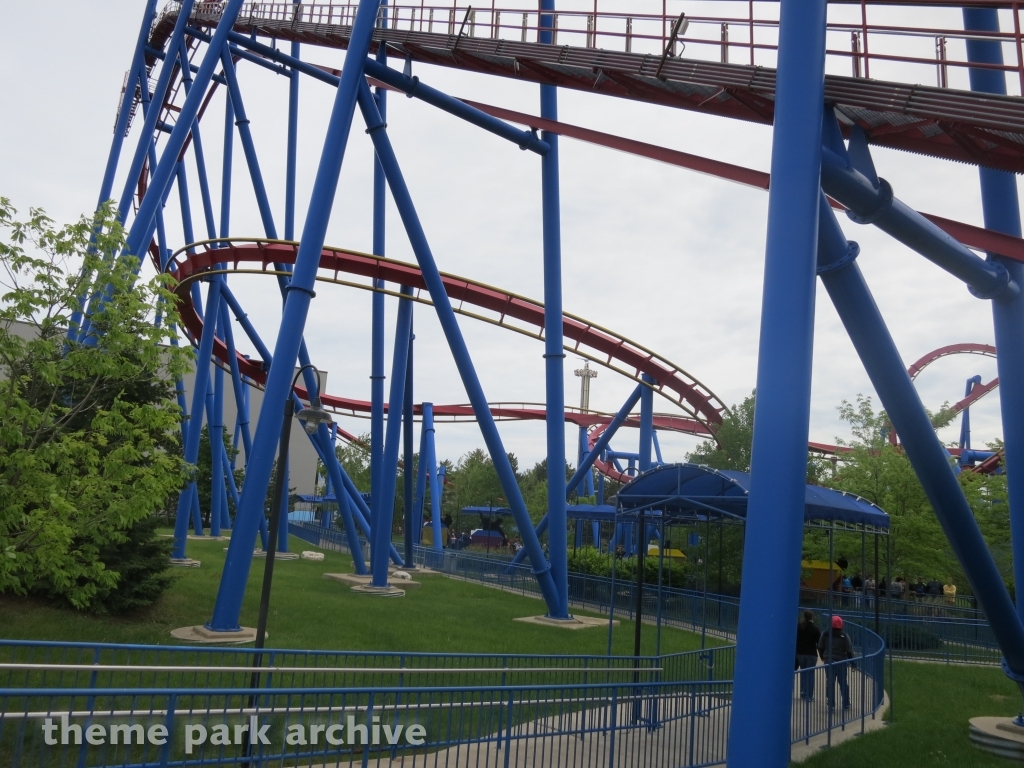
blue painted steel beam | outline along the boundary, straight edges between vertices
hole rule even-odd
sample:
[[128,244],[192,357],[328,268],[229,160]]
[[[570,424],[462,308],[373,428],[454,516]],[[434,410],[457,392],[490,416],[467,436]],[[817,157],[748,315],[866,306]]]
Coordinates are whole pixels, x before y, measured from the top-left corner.
[[[418,78],[404,75],[373,59],[367,59],[365,66],[366,74],[386,84],[496,135],[506,139],[523,149],[544,155],[550,146],[547,141],[540,139],[531,131],[525,131],[481,111],[459,100],[420,82]],[[238,33],[232,33],[230,39],[232,43],[251,50],[325,83],[337,86],[339,78],[314,66],[291,57]],[[202,31],[189,29],[190,33],[202,38]]]
[[[619,428],[639,401],[645,385],[639,384],[634,390],[615,415],[590,452],[585,456],[577,470],[567,484],[568,488],[576,487],[582,479],[591,469],[594,463],[603,453]],[[539,537],[548,529],[548,517],[546,513],[536,527],[536,533]],[[512,564],[522,563],[526,556],[525,550],[521,550],[513,557]],[[601,492],[597,503],[603,503],[603,482],[599,481]]]
[[[252,446],[249,426],[250,418],[247,398],[244,393],[244,389],[247,385],[242,381],[234,343],[233,330],[230,324],[227,301],[222,301],[221,310],[221,320],[231,373],[231,379],[237,414],[236,423],[246,459],[250,456]],[[224,285],[222,285],[222,300],[224,291]]]
[[[375,499],[383,482],[382,476],[384,441],[384,416],[385,296],[381,290],[374,290],[371,299],[371,437],[370,444],[371,500]],[[386,256],[386,183],[382,167],[375,155],[374,162],[372,196],[372,248],[374,255]],[[376,94],[377,108],[383,120],[386,116],[386,93],[379,88]],[[374,280],[374,287],[382,290],[385,286],[384,280]],[[385,49],[382,45],[378,51],[378,56],[386,56]]]
[[443,547],[441,527],[441,520],[440,487],[438,474],[435,437],[436,433],[433,416],[433,403],[423,403],[422,417],[424,441],[423,440],[424,452],[421,456],[429,482],[431,506],[431,521],[433,549],[440,551]]
[[[644,386],[641,394],[640,407],[640,438],[637,462],[639,471],[643,473],[652,467],[653,429],[653,414],[654,410],[653,401],[653,389],[649,386]],[[651,376],[644,373],[641,379],[646,383],[652,385],[656,382]]]
[[[412,321],[412,300],[400,300],[396,324],[383,461],[380,472],[381,485],[373,490],[372,496],[374,517],[372,526],[373,542],[371,561],[372,587],[388,587],[388,553],[391,546],[398,460],[402,435],[402,418]],[[403,285],[400,290],[403,296],[412,296],[412,289]]]
[[[161,63],[160,71],[152,96],[153,106],[144,117],[144,121],[139,141],[133,156],[118,205],[118,219],[124,223],[133,201],[133,192],[146,161],[156,125],[162,111],[162,107],[173,73],[177,71],[177,56],[172,56]],[[170,37],[167,50],[175,54],[184,38],[187,18],[191,11],[194,0],[183,0],[179,14]],[[155,187],[151,184],[147,189],[147,197],[151,192],[159,201],[171,179],[172,174],[168,173],[166,183]],[[140,85],[144,92],[148,95],[148,84],[144,69],[140,73]],[[128,253],[138,256],[143,252],[138,247]],[[169,150],[165,150],[162,160],[171,161],[167,154]],[[150,216],[150,224],[156,213],[155,207]],[[178,159],[175,152],[174,163]]]
[[228,34],[236,19],[244,0],[228,0],[224,5],[221,17],[202,62],[193,81],[193,87],[187,96],[177,116],[177,122],[165,145],[163,153],[150,179],[149,192],[142,200],[126,239],[125,253],[136,254],[143,253],[145,245],[150,239],[156,213],[162,201],[162,195],[171,182],[178,157],[196,119]]
[[[557,589],[518,485],[516,477],[503,445],[449,298],[447,294],[383,124],[368,86],[362,81],[358,90],[359,104],[416,258],[471,404],[496,471],[517,525],[522,533],[525,547],[549,611],[556,615],[560,609]],[[352,70],[350,66],[344,70],[342,80]]]
[[758,362],[757,393],[746,538],[759,544],[743,549],[744,584],[740,604],[733,702],[727,760],[728,768],[782,768],[789,766],[794,654],[806,485],[806,462],[809,421],[821,156],[826,14],[826,0],[781,0],[777,79],[765,265]]
[[[196,368],[191,408],[192,419],[187,430],[184,449],[184,459],[187,464],[195,465],[197,461],[205,397],[208,386],[212,353],[220,301],[220,281],[216,279],[210,281],[204,317],[204,327],[211,330],[203,334],[196,357]],[[191,506],[191,489],[187,489],[179,495],[175,527],[175,540],[172,558],[185,558],[185,551],[188,516]],[[195,478],[190,481],[189,486],[195,487]]]
[[403,407],[403,537],[404,546],[403,561],[411,567],[413,563],[413,537],[412,532],[415,476],[413,472],[414,460],[414,394],[413,390],[414,378],[414,349],[415,333],[410,334]]
[[[1019,295],[1020,285],[1011,280],[1006,268],[998,263],[985,261],[894,196],[891,186],[883,179],[868,178],[864,171],[874,177],[873,167],[858,168],[834,150],[843,151],[834,141],[831,146],[822,148],[821,186],[828,195],[850,209],[850,218],[857,223],[872,224],[967,284],[978,297],[1008,299]],[[856,155],[870,162],[862,132],[855,128],[851,140],[851,152],[862,141],[865,147]],[[833,115],[825,118],[831,125],[835,120]]]
[[857,246],[848,242],[822,196],[821,204],[822,218],[818,271],[888,416],[900,436],[904,449],[962,567],[978,602],[1004,655],[1004,668],[1020,684],[1024,679],[1024,627],[948,460],[948,454],[938,438],[856,262]]
[[[421,421],[421,433],[419,458],[417,469],[413,524],[414,544],[421,544],[423,520],[424,516],[423,512],[425,503],[426,491],[427,461],[426,463],[428,434],[425,421]],[[429,404],[425,403],[420,408],[425,408]]]
[[[992,303],[1000,392],[1000,405],[1005,453],[1004,464],[1008,484],[1011,541],[1015,584],[1024,584],[1024,296],[1016,295]],[[1021,222],[1016,178],[1015,174],[979,167],[985,228],[1017,237],[1021,237]],[[969,68],[971,90],[1001,95],[1006,95],[1005,76],[1002,71],[976,68]],[[995,41],[967,39],[968,61],[1001,65],[1003,61],[1001,43]],[[999,32],[999,22],[997,9],[965,9],[963,13],[965,29]],[[1024,286],[1024,264],[990,253],[988,260],[1005,270],[1017,285]],[[1017,596],[1017,610],[1024,622],[1024,593]],[[964,419],[967,424],[968,413],[965,409]]]
[[[291,382],[307,315],[349,135],[360,84],[365,87],[362,66],[370,47],[379,0],[360,0],[350,37],[347,59],[355,62],[345,67],[337,91],[311,196],[274,353],[276,364],[272,365],[267,378],[264,401],[268,406],[261,410],[238,513],[210,626],[213,630],[236,631],[251,561],[252,549],[269,482],[269,477],[283,417],[278,407],[290,396]],[[219,53],[218,36],[226,37],[242,0],[231,0],[215,33],[211,49]],[[193,114],[181,116],[191,122]],[[209,54],[204,60],[202,70],[210,58]]]
[[[568,587],[565,457],[563,315],[562,288],[558,135],[545,130],[543,138],[550,148],[541,158],[544,307],[547,479],[547,493],[549,528],[549,554],[551,573],[557,591],[558,607],[549,614],[555,618],[569,618]],[[541,84],[540,89],[540,112],[543,119],[558,121],[557,87]],[[540,43],[550,43],[553,37],[554,19],[554,0],[541,0],[539,26]]]
[[[522,149],[545,155],[551,147],[550,138],[541,139],[532,131],[519,129],[499,119],[495,118],[460,100],[422,83],[418,77],[406,75],[372,60],[368,60],[366,67],[367,75],[411,96],[513,143]],[[540,86],[544,88],[556,89],[552,86]]]

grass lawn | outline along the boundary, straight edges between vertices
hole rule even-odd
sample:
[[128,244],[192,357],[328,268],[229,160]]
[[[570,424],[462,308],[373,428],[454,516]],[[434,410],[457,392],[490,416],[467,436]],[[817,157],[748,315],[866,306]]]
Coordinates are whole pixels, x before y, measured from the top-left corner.
[[1007,767],[1020,764],[977,749],[968,739],[968,720],[976,716],[1011,716],[1020,711],[1021,699],[1016,687],[997,667],[949,666],[929,663],[895,662],[894,720],[883,730],[857,738],[831,749],[823,750],[800,765],[810,768],[929,768],[933,766],[969,766],[973,768]]
[[[327,551],[323,562],[297,560],[276,562],[268,626],[268,648],[502,653],[603,654],[607,653],[607,627],[572,631],[512,621],[515,617],[544,614],[543,601],[437,575],[421,577],[421,588],[408,590],[406,598],[379,598],[356,594],[346,585],[321,578],[324,572],[353,572],[350,556]],[[7,639],[31,639],[133,643],[174,644],[169,632],[176,627],[205,623],[211,617],[225,557],[226,542],[188,541],[188,556],[202,560],[202,568],[174,570],[176,581],[153,607],[127,617],[96,617],[54,607],[36,600],[0,595],[0,637]],[[256,626],[264,560],[256,560],[251,570],[241,617],[242,625]],[[700,635],[667,628],[662,632],[662,651],[667,653],[700,648]],[[632,655],[634,624],[625,620],[614,632],[613,649],[615,654]],[[643,653],[655,653],[655,628],[644,626]],[[289,547],[294,552],[316,548],[292,536]],[[709,636],[708,645],[723,644]]]

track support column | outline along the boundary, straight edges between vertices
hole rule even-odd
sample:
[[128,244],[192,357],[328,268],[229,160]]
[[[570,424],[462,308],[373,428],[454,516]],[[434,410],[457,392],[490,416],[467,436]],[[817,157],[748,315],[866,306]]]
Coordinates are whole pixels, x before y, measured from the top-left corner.
[[[1024,584],[1024,294],[992,302],[1000,390],[1000,404],[1005,452],[1004,461],[1008,487],[1014,580],[1016,584]],[[979,167],[985,228],[1018,237],[1022,235],[1016,176],[1011,173]],[[998,70],[971,68],[969,74],[972,91],[1006,95],[1005,74]],[[966,40],[968,61],[995,64],[1003,64],[1001,44],[993,40]],[[994,9],[964,8],[963,13],[965,30],[999,32],[998,10]],[[1017,284],[1024,287],[1024,264],[990,253],[988,259],[1003,265]],[[1024,621],[1024,595],[1017,594],[1017,611]]]
[[781,0],[777,85],[758,370],[751,485],[747,517],[748,540],[760,545],[744,549],[743,566],[744,584],[740,606],[733,706],[728,749],[728,768],[783,768],[789,764],[793,666],[804,512],[813,335],[823,97],[826,0]]
[[[545,131],[541,138],[549,144],[549,150],[541,157],[542,182],[543,263],[545,316],[545,366],[546,404],[548,535],[550,568],[557,593],[557,609],[548,613],[552,618],[569,619],[568,603],[565,444],[564,369],[560,227],[560,204],[558,138],[556,134]],[[540,0],[539,34],[541,43],[553,43],[555,0]],[[557,87],[549,85],[540,85],[540,109],[542,118],[557,121]]]
[[[251,564],[253,546],[260,521],[283,417],[283,403],[291,394],[291,382],[307,315],[349,135],[359,87],[363,80],[363,64],[370,47],[379,0],[361,0],[356,13],[346,60],[333,107],[303,229],[300,246],[288,291],[264,396],[265,407],[261,409],[237,516],[209,629],[217,631],[234,631],[238,629],[243,596]],[[214,36],[211,53],[217,53],[241,5],[240,0],[231,0]],[[208,54],[196,78],[196,86],[206,87],[214,64]],[[198,99],[193,110],[183,110],[180,119],[187,123],[175,127],[171,140],[191,125],[198,107]],[[145,226],[148,213],[145,202],[138,216]],[[144,232],[137,222],[131,233],[137,240]],[[181,146],[169,140],[167,152],[177,153]],[[186,102],[198,95],[194,88]]]

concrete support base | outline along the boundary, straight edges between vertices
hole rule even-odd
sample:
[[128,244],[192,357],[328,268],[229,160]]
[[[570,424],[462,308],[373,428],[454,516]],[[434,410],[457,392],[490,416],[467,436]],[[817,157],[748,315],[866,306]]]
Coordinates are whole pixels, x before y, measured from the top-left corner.
[[380,597],[405,597],[405,590],[390,585],[386,587],[376,587],[366,582],[366,584],[360,584],[350,587],[354,593]]
[[[242,627],[238,631],[226,632],[213,631],[202,625],[196,625],[179,628],[171,631],[171,636],[179,640],[199,644],[243,644],[256,641],[256,628]],[[264,638],[268,637],[270,633],[265,633]]]
[[170,558],[170,564],[172,567],[197,568],[201,566],[201,561],[185,557],[187,558]]
[[1013,718],[1005,717],[975,717],[970,720],[969,737],[974,744],[985,751],[1019,762],[1024,762],[1024,727],[1015,724]]
[[[324,573],[322,577],[327,580],[332,580],[351,585],[369,585],[372,581],[372,575],[365,575],[341,573]],[[416,588],[420,587],[420,583],[409,579],[399,579],[395,578],[391,586],[400,587],[401,589]]]
[[[582,629],[608,627],[608,619],[585,616],[573,616],[567,619],[559,619],[546,616],[515,617],[514,621],[556,627],[561,629],[578,630]],[[613,620],[613,625],[617,626],[621,623],[617,620]]]
[[189,540],[212,541],[230,541],[230,535],[225,536],[225,535],[216,536],[208,535],[204,535],[188,534],[186,538]]
[[[275,561],[296,560],[300,558],[299,554],[291,552],[277,552],[275,555]],[[254,550],[254,559],[266,558],[267,554],[264,550]]]

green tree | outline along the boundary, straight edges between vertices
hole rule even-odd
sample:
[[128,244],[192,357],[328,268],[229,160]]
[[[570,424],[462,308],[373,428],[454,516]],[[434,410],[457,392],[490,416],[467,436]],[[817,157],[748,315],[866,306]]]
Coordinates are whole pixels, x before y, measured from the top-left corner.
[[[191,351],[160,346],[169,337],[166,328],[176,321],[173,298],[163,277],[138,281],[138,259],[121,255],[124,234],[108,204],[93,217],[59,228],[39,210],[31,209],[28,221],[19,221],[9,200],[0,197],[0,260],[4,295],[0,299],[0,592],[41,592],[62,598],[78,608],[88,608],[116,589],[125,577],[103,560],[113,548],[130,540],[137,525],[163,506],[166,499],[183,485],[183,465],[176,437],[180,432],[180,413],[174,396],[173,377],[188,370]],[[103,306],[92,314],[88,339],[73,341],[66,336],[74,312],[83,310],[82,297],[104,294]],[[162,307],[164,328],[155,326],[152,308]]]
[[692,452],[687,455],[687,462],[705,465],[716,469],[733,470],[749,473],[752,446],[756,390],[739,405],[735,405],[725,416],[715,432],[715,438],[703,442]]
[[[205,524],[209,524],[212,496],[212,453],[208,425],[203,425],[201,432],[199,450],[196,466],[196,479],[200,508],[203,512]],[[238,454],[238,450],[233,447],[227,430],[222,430],[223,440],[229,461]],[[244,478],[244,469],[236,468],[233,474],[236,487],[240,489]],[[227,501],[229,514],[233,517],[235,512],[234,501],[228,492]]]

